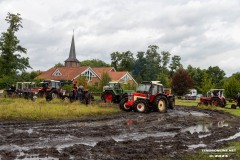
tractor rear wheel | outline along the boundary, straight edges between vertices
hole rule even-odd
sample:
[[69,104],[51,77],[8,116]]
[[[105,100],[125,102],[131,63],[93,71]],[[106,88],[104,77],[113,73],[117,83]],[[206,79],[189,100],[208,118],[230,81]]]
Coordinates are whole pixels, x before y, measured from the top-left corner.
[[120,109],[124,111],[128,112],[132,110],[132,107],[128,107],[124,104],[126,104],[127,101],[128,103],[128,97],[126,97],[122,99],[119,104]]
[[223,105],[222,101],[220,100],[222,99],[217,98],[213,98],[210,103],[212,106],[217,106],[215,107],[219,106],[222,107]]
[[107,91],[103,93],[102,100],[105,102],[114,102],[115,97],[114,93],[111,92],[111,91]]
[[163,96],[159,96],[157,97],[156,97],[154,106],[156,107],[157,111],[161,113],[165,113],[167,110],[168,104],[169,106],[167,98]]
[[149,110],[147,101],[143,99],[139,99],[135,101],[133,105],[134,110],[141,113],[148,112],[148,110]]

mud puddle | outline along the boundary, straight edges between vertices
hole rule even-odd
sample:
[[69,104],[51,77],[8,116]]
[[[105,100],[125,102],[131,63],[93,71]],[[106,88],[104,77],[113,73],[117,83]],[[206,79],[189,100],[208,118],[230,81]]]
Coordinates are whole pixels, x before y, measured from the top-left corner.
[[38,122],[0,122],[0,158],[4,159],[57,159],[145,159],[172,158],[180,155],[184,152],[190,151],[193,152],[201,148],[208,148],[215,147],[224,142],[240,138],[240,129],[239,118],[235,117],[223,112],[202,110],[194,107],[177,107],[173,110],[169,110],[166,114],[160,114],[156,112],[152,112],[147,114],[142,114],[131,112],[130,113],[122,112],[118,115],[109,116],[97,120],[97,118],[79,121],[60,121]]

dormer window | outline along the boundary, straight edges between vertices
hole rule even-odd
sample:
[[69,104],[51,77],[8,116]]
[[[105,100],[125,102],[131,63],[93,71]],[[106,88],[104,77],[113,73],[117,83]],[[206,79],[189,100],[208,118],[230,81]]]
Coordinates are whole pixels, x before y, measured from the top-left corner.
[[62,76],[62,74],[58,69],[56,70],[55,71],[52,75],[53,76]]

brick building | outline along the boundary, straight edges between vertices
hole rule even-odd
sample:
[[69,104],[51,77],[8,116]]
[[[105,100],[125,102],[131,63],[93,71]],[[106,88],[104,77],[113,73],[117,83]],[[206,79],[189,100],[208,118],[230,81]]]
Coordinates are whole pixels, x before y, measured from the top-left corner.
[[92,85],[99,86],[103,73],[108,73],[108,74],[112,80],[113,81],[117,81],[121,83],[126,83],[137,84],[137,83],[128,71],[122,71],[120,72],[116,71],[114,67],[101,67],[95,68],[88,66],[81,66],[80,62],[76,57],[75,46],[74,37],[73,35],[72,39],[69,56],[65,62],[65,66],[63,67],[53,67],[48,70],[37,77],[35,78],[38,79],[61,80],[70,80],[72,81],[76,79],[80,76],[85,76],[88,83],[88,84]]

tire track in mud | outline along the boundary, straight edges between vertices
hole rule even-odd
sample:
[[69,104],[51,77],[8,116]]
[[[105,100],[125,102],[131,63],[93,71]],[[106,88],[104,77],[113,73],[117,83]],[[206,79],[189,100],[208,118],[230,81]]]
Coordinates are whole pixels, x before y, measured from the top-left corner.
[[5,159],[26,159],[29,157],[35,158],[68,159],[148,159],[179,157],[182,153],[191,151],[193,153],[202,148],[215,148],[225,144],[227,141],[240,139],[240,119],[222,111],[216,111],[204,110],[194,107],[185,107],[177,106],[174,110],[170,110],[165,114],[161,114],[154,112],[143,114],[133,112],[127,113],[122,111],[121,114],[97,118],[98,117],[81,120],[55,121],[45,121],[41,122],[27,121],[20,122],[16,121],[6,121],[0,123],[0,158]]

